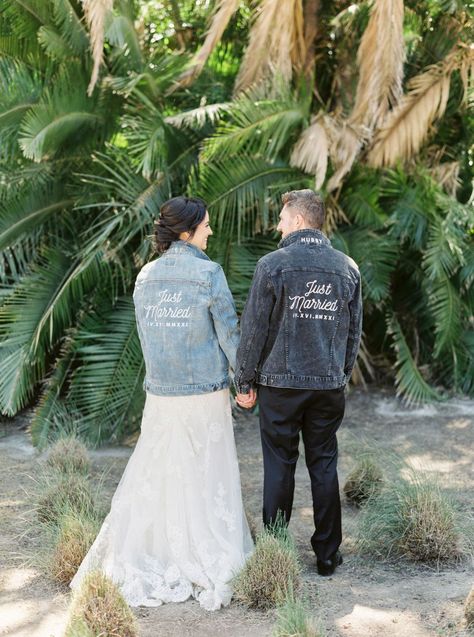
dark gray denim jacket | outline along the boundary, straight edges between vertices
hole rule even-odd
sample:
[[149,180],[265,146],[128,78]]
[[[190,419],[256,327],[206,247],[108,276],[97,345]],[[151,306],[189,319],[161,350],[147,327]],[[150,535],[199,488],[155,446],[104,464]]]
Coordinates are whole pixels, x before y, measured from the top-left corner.
[[279,387],[309,389],[334,389],[345,385],[351,374],[359,348],[362,323],[362,306],[360,276],[356,263],[349,257],[333,248],[325,235],[317,229],[305,229],[291,233],[280,242],[279,249],[259,259],[241,321],[241,338],[237,356],[236,372],[234,381],[237,391],[244,393],[257,384]]

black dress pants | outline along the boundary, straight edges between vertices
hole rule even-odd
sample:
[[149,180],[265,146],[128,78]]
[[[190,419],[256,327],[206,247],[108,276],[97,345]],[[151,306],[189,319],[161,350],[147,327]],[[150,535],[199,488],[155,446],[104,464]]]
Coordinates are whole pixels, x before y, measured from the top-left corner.
[[260,412],[260,423],[264,468],[264,488],[263,519],[264,525],[270,525],[276,520],[279,510],[289,523],[293,504],[295,467],[298,459],[299,436],[302,431],[306,463],[311,481],[315,531],[310,541],[316,556],[321,560],[328,560],[339,547],[342,539],[341,528],[341,510],[337,469],[337,442],[336,433],[343,419],[345,404],[344,388],[328,390],[313,390],[278,388],[259,385],[258,389]]

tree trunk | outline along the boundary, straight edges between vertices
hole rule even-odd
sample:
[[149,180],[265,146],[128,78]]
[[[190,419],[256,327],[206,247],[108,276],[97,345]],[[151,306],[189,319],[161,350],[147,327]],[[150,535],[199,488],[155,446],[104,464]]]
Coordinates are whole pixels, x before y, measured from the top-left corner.
[[306,57],[304,67],[304,75],[310,82],[313,78],[315,67],[315,43],[318,30],[317,19],[320,7],[320,0],[306,0],[304,4],[304,35],[306,51]]
[[183,26],[179,6],[177,0],[169,0],[169,4],[171,11],[172,18],[174,25],[176,36],[177,41],[179,46],[181,50],[185,50],[185,40],[183,34]]

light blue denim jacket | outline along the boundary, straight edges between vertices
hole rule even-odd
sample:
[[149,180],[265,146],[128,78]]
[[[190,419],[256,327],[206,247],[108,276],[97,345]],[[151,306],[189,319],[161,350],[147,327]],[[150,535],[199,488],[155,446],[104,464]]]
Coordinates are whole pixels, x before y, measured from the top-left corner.
[[161,257],[144,266],[137,277],[133,296],[139,336],[145,361],[146,374],[143,388],[150,393],[160,395],[186,395],[213,392],[229,386],[229,367],[235,369],[236,352],[239,340],[238,321],[232,296],[222,268],[197,247],[182,241],[175,241]]

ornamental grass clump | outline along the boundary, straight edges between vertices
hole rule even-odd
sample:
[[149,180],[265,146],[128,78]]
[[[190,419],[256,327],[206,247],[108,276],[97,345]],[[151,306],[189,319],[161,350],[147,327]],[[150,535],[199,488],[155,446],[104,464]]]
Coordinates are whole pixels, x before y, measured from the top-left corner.
[[287,592],[285,599],[277,608],[277,621],[273,633],[273,637],[323,637],[323,633],[318,621],[309,615],[307,606],[303,600],[295,595],[291,587]]
[[466,621],[467,626],[472,629],[474,626],[474,586],[473,586],[465,602],[464,610],[464,614]]
[[90,462],[86,446],[78,437],[73,434],[59,438],[52,446],[48,454],[47,463],[53,469],[63,473],[79,473],[84,474],[88,472],[90,468]]
[[407,558],[413,561],[434,564],[456,560],[461,556],[461,532],[457,522],[457,515],[454,505],[436,483],[430,482],[414,475],[412,482],[402,481],[394,483],[382,491],[378,497],[369,499],[361,513],[357,541],[359,552],[372,554],[385,559],[397,556]]
[[59,519],[52,550],[49,556],[49,570],[54,580],[65,585],[69,585],[97,535],[101,524],[97,517],[87,516],[72,511],[65,514]]
[[300,567],[293,542],[286,528],[282,525],[277,525],[271,530],[266,529],[257,536],[254,552],[241,571],[234,580],[234,595],[237,600],[252,608],[266,609],[273,608],[284,599],[290,589],[297,591],[300,585]]
[[135,619],[133,614],[116,585],[100,571],[93,571],[86,575],[79,589],[75,592],[70,613],[69,622],[66,629],[64,637],[137,637],[138,633]]
[[56,524],[63,515],[70,511],[89,516],[93,516],[96,509],[89,482],[84,476],[75,473],[65,474],[55,474],[51,475],[45,475],[42,482],[42,493],[39,497],[36,507],[38,518],[41,522],[51,524]]
[[379,466],[369,457],[363,457],[349,475],[343,489],[347,500],[357,506],[361,506],[371,497],[378,495],[381,491],[383,480],[383,473]]

